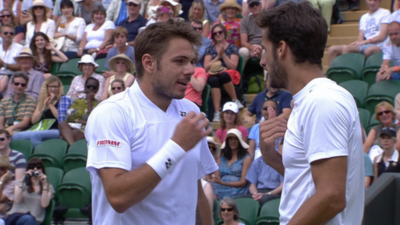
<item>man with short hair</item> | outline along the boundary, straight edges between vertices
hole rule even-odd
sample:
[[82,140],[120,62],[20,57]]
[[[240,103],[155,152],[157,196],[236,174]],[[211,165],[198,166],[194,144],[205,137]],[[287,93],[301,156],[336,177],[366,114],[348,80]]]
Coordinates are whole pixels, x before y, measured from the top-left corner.
[[200,45],[200,39],[191,26],[183,21],[169,20],[148,25],[136,38],[135,45],[136,82],[126,91],[104,101],[94,109],[89,118],[85,132],[88,143],[88,155],[87,168],[91,174],[93,200],[92,204],[94,224],[113,224],[117,225],[134,224],[149,224],[170,225],[172,220],[174,224],[195,224],[196,206],[204,224],[211,224],[211,212],[200,181],[202,177],[217,170],[217,166],[213,157],[208,149],[206,136],[211,133],[211,127],[204,129],[209,123],[204,114],[200,112],[197,106],[188,100],[184,99],[185,91],[194,71],[194,64],[196,60],[195,45]]
[[[29,83],[27,83],[27,87],[24,87],[24,93],[32,97],[36,100],[37,100],[41,89],[41,87],[45,79],[44,78],[43,73],[33,69],[34,61],[34,57],[30,48],[23,48],[18,56],[14,57],[14,59],[20,67],[22,72],[23,72],[28,75],[29,79]],[[14,94],[14,90],[12,82],[10,82],[8,86],[8,88],[5,97],[10,97]]]
[[262,29],[256,25],[256,19],[262,9],[262,5],[260,0],[248,0],[249,8],[251,14],[250,14],[241,20],[240,25],[240,36],[241,46],[242,46],[239,50],[239,55],[243,57],[246,63],[249,58],[260,58],[262,49],[261,45],[262,37]]
[[2,99],[0,103],[0,129],[6,129],[10,134],[27,129],[31,123],[31,118],[35,109],[36,105],[36,100],[30,96],[25,93],[29,80],[28,75],[23,72],[19,71],[14,74],[11,79],[11,87],[8,87],[13,89],[13,93],[10,97]]
[[139,28],[144,27],[145,27],[147,23],[147,19],[146,19],[141,15],[139,14],[141,7],[142,0],[127,0],[126,6],[127,8],[128,14],[128,18],[125,19],[120,22],[119,26],[126,28],[128,31],[127,40],[128,45],[132,46],[133,48],[134,44],[134,41],[139,32]]
[[[278,114],[277,115],[282,118],[288,119],[292,110],[291,107],[292,96],[289,91],[282,90],[279,88],[275,88],[271,87],[270,83],[268,80],[268,74],[264,74],[265,87],[265,91],[259,93],[253,100],[251,104],[243,114],[244,122],[251,125],[255,123],[259,123],[262,118],[262,106],[266,100],[271,99],[275,101],[277,105]],[[255,122],[252,117],[255,113],[256,117]]]
[[[398,21],[394,21],[389,24],[388,29],[389,39],[390,37],[390,43],[389,41],[385,43],[383,53],[383,61],[380,69],[377,74],[376,79],[377,82],[384,80],[400,80],[400,72],[399,68],[400,64],[400,24]],[[392,61],[394,66],[390,67]]]
[[10,25],[5,24],[0,26],[0,37],[2,38],[3,42],[0,46],[0,68],[1,66],[0,74],[10,74],[14,73],[11,71],[16,71],[20,70],[20,66],[18,65],[14,59],[20,52],[23,47],[22,45],[13,42],[14,35],[15,33],[15,29],[14,27]]
[[[307,2],[298,4],[290,3],[271,9],[260,14],[257,23],[263,30],[263,36],[262,45],[265,50],[260,63],[269,73],[270,86],[277,88],[287,88],[293,95],[294,107],[288,120],[277,117],[272,107],[268,108],[269,119],[260,123],[260,148],[264,161],[270,166],[284,176],[284,181],[280,205],[280,225],[290,224],[305,225],[315,224],[340,225],[353,225],[362,223],[364,207],[364,177],[362,133],[357,106],[352,95],[334,82],[324,77],[322,69],[322,58],[324,54],[327,38],[327,24],[320,11],[314,8]],[[282,155],[275,149],[275,140],[284,136]]]
[[18,180],[22,179],[25,175],[26,170],[27,162],[24,155],[21,152],[11,149],[9,145],[11,141],[11,137],[10,133],[6,130],[2,129],[0,129],[0,155],[9,157],[10,164],[15,168],[9,170],[12,174],[11,180]]
[[212,45],[212,41],[210,39],[206,38],[202,35],[203,29],[203,23],[199,20],[193,20],[195,21],[191,21],[191,25],[196,32],[198,33],[201,38],[201,45],[197,45],[198,55],[199,53],[198,58],[196,63],[196,67],[200,67],[204,68],[204,62],[205,52],[207,48],[208,47]]

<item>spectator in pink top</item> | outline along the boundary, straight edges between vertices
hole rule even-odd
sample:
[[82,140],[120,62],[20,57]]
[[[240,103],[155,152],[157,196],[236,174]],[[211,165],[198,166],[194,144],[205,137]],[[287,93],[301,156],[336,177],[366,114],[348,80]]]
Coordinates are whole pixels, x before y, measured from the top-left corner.
[[216,137],[216,141],[222,144],[221,140],[225,140],[226,134],[227,136],[227,131],[233,128],[235,128],[239,130],[242,134],[242,138],[247,144],[248,138],[248,130],[243,126],[239,115],[238,114],[239,110],[237,104],[234,102],[228,102],[224,104],[221,116],[220,124],[220,128],[217,130],[215,135]]
[[200,67],[196,67],[195,72],[191,78],[190,82],[188,83],[187,88],[185,94],[185,98],[191,101],[196,104],[199,108],[202,106],[202,92],[207,82],[207,75],[205,69]]

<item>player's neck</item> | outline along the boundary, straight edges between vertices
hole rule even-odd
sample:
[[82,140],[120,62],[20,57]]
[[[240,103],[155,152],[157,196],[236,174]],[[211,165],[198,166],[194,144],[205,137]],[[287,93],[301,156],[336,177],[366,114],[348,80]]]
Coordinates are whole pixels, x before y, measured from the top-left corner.
[[288,84],[288,89],[292,95],[296,94],[302,89],[310,82],[314,79],[323,77],[323,73],[321,69],[316,65],[312,65],[308,63],[303,63],[299,64],[296,64],[290,67],[285,67],[287,68],[288,78],[289,83]]
[[156,93],[157,92],[153,89],[152,85],[147,85],[145,84],[150,82],[144,82],[144,78],[145,79],[150,76],[144,76],[140,79],[142,80],[135,79],[137,80],[140,87],[140,88],[145,96],[154,104],[163,111],[166,112],[168,108],[172,101],[172,99],[168,99]]

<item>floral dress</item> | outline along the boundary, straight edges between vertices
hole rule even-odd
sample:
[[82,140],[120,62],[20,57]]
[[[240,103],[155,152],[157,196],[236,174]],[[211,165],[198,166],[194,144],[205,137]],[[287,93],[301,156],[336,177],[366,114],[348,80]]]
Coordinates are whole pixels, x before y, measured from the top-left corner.
[[[228,160],[223,156],[221,156],[219,166],[219,172],[221,179],[221,181],[230,183],[231,182],[235,182],[240,181],[242,174],[243,162],[245,158],[250,157],[247,153],[243,158],[239,159],[234,162],[228,167]],[[219,200],[225,197],[229,197],[233,198],[242,195],[248,194],[249,183],[247,183],[246,187],[242,188],[235,187],[231,187],[219,184],[212,183],[213,191],[217,196]]]
[[[221,24],[226,28],[227,32],[227,34],[226,41],[237,46],[239,48],[241,47],[240,34],[240,26],[241,18],[237,18],[229,22],[225,21],[222,21]],[[215,21],[213,25],[214,25],[221,22],[218,21]]]

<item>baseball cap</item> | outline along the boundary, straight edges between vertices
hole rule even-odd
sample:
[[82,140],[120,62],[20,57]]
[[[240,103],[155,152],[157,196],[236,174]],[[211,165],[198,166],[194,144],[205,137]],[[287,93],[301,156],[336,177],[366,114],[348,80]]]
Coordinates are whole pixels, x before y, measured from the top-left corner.
[[222,111],[224,112],[228,110],[229,110],[235,113],[238,113],[239,109],[238,111],[238,107],[236,103],[234,102],[228,102],[224,104],[223,109]]
[[384,135],[387,135],[391,137],[396,137],[396,131],[391,127],[383,127],[381,130],[381,134],[378,136],[380,137]]
[[137,5],[141,4],[143,2],[140,0],[128,0],[127,3],[133,3]]
[[253,3],[256,2],[260,2],[260,0],[248,0],[248,2],[247,2],[249,6]]

